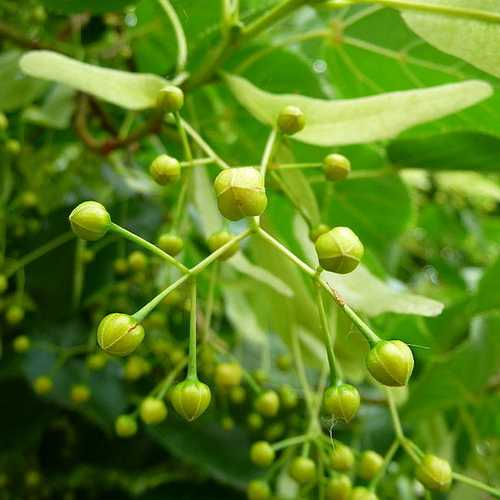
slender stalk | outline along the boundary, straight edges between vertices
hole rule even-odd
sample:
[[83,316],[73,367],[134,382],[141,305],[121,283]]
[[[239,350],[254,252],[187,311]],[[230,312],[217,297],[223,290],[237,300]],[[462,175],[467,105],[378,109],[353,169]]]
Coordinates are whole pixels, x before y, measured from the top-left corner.
[[191,288],[190,321],[189,338],[189,357],[187,378],[190,380],[197,380],[197,305],[197,292],[196,279],[193,278]]
[[301,169],[316,168],[320,168],[322,167],[322,163],[316,162],[313,162],[309,163],[297,163],[281,164],[275,165],[270,169],[275,170],[282,170]]
[[177,73],[181,73],[186,66],[188,53],[187,48],[187,43],[184,31],[181,23],[175,10],[169,1],[170,0],[158,0],[168,17],[171,23],[175,33],[177,44],[178,53],[177,54]]
[[213,311],[215,294],[215,289],[219,273],[219,264],[217,260],[213,266],[210,274],[209,283],[208,293],[206,302],[205,313],[205,329],[204,342],[208,341],[210,334],[210,328]]
[[296,445],[301,444],[312,439],[312,436],[308,434],[303,434],[305,435],[296,436],[289,438],[284,439],[284,440],[277,442],[272,445],[273,450],[277,451]]
[[78,308],[81,298],[84,282],[84,272],[85,268],[84,255],[87,243],[84,239],[77,239],[75,251],[74,264],[75,269],[74,273],[73,282],[73,291],[72,304],[74,311]]
[[70,231],[57,237],[36,249],[22,257],[7,268],[5,275],[7,278],[13,275],[20,269],[60,246],[72,240],[76,236]]
[[155,245],[133,233],[115,223],[111,223],[110,229],[114,232],[131,241],[148,250],[159,257],[173,265],[186,274],[189,271],[188,268],[178,261],[173,257],[165,252]]
[[262,390],[250,373],[246,370],[242,368],[242,375],[245,380],[253,392],[257,395],[261,394]]
[[181,361],[174,367],[160,384],[152,391],[151,395],[154,395],[158,389],[157,399],[163,399],[166,393],[178,375],[184,368],[188,362],[188,358],[186,357]]
[[392,392],[386,388],[386,395],[390,411],[391,417],[396,435],[399,441],[404,438],[404,435],[399,416],[394,399]]
[[497,498],[500,498],[500,489],[487,485],[482,482],[466,476],[459,473],[453,472],[453,479],[460,482],[464,483],[491,494]]
[[390,463],[398,449],[399,449],[400,443],[398,439],[396,439],[391,446],[384,457],[384,461],[377,474],[371,481],[369,486],[370,490],[375,491],[377,486],[380,481],[384,476]]
[[263,178],[265,178],[267,170],[272,159],[274,151],[277,145],[278,132],[276,128],[273,128],[269,135],[264,151],[260,167],[260,172]]
[[194,167],[199,166],[204,166],[208,164],[214,163],[214,162],[213,158],[202,158],[198,159],[194,159],[191,161],[183,161],[179,162],[181,167],[184,168]]
[[313,418],[314,416],[314,405],[312,393],[311,389],[308,382],[302,356],[298,334],[297,328],[292,328],[291,335],[292,352],[297,371],[297,375],[303,391],[306,403],[310,417]]

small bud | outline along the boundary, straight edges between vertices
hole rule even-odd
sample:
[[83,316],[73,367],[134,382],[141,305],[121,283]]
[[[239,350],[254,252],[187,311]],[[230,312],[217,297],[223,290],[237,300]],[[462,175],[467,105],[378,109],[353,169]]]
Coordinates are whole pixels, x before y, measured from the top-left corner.
[[[207,242],[209,248],[212,253],[218,249],[222,246],[226,244],[234,238],[229,232],[225,231],[221,231],[213,234],[209,237]],[[224,252],[223,252],[219,258],[221,260],[227,260],[239,251],[240,247],[238,241],[233,244]]]
[[328,232],[331,228],[325,224],[320,224],[310,230],[309,236],[310,240],[314,243],[320,236]]
[[13,348],[15,352],[19,353],[23,353],[29,350],[30,346],[31,346],[31,342],[28,336],[24,335],[18,335],[13,341]]
[[347,423],[351,421],[358,411],[360,404],[360,396],[357,388],[349,384],[342,384],[335,387],[329,387],[325,392],[323,402],[323,409],[327,414],[343,421]]
[[118,275],[122,276],[125,275],[128,271],[128,263],[127,259],[123,258],[119,258],[114,261],[113,266],[114,272]]
[[86,361],[86,365],[90,370],[94,371],[98,371],[104,368],[106,364],[108,359],[107,355],[101,352],[97,352],[87,357]]
[[328,480],[325,491],[326,500],[349,500],[352,487],[351,479],[345,474],[341,474],[332,478]]
[[182,107],[184,103],[184,96],[183,92],[179,87],[172,85],[167,85],[161,89],[158,93],[157,100],[157,107],[166,113],[171,113],[179,111]]
[[165,419],[168,413],[165,404],[162,400],[156,398],[150,397],[146,397],[142,402],[140,406],[140,416],[144,423],[148,424],[155,424],[159,423]]
[[124,438],[128,438],[134,436],[137,432],[137,424],[136,419],[128,415],[120,415],[115,421],[115,431],[118,437]]
[[217,365],[215,372],[215,381],[216,385],[222,388],[227,389],[241,384],[242,373],[240,365],[236,363],[221,363]]
[[192,421],[196,419],[202,415],[210,404],[211,394],[209,387],[205,384],[197,380],[186,380],[178,384],[172,390],[170,397],[172,404],[177,413],[187,420]]
[[317,252],[320,264],[325,270],[341,274],[346,274],[352,272],[358,265],[364,253],[364,247],[359,239],[352,230],[346,227],[336,227],[318,237],[315,243],[315,247]]
[[8,127],[8,125],[9,123],[7,118],[3,112],[0,112],[0,132],[5,131]]
[[171,233],[166,233],[161,235],[158,239],[158,246],[164,251],[168,254],[174,257],[178,255],[183,249],[184,245],[183,239],[176,235]]
[[380,341],[371,349],[367,359],[367,368],[371,375],[380,383],[387,386],[398,387],[406,385],[412,373],[414,365],[414,361],[412,353],[407,344],[398,340]]
[[16,156],[20,153],[21,149],[21,145],[20,145],[19,141],[18,141],[14,139],[8,139],[5,143],[5,148],[8,154],[13,155],[11,156]]
[[275,391],[271,390],[268,390],[259,395],[255,402],[255,408],[257,412],[266,417],[275,417],[279,411],[280,403],[279,398]]
[[0,295],[4,293],[7,290],[8,286],[8,281],[7,277],[3,274],[0,274]]
[[53,382],[51,378],[43,375],[36,378],[33,383],[33,387],[35,392],[40,395],[45,395],[51,392],[53,388]]
[[146,255],[142,252],[138,250],[131,252],[128,258],[128,265],[132,271],[137,272],[144,271],[148,264],[148,259]]
[[351,495],[348,500],[378,500],[378,499],[377,495],[373,492],[364,487],[357,487],[352,490]]
[[341,471],[347,471],[351,469],[354,463],[354,456],[352,450],[347,446],[339,442],[335,442],[335,445],[333,449],[330,453],[330,462],[331,466],[334,470]]
[[279,390],[280,400],[283,407],[288,410],[296,407],[298,403],[298,396],[296,391],[291,386],[284,384],[286,385],[281,386]]
[[339,181],[343,180],[347,178],[351,170],[351,165],[349,161],[345,156],[338,154],[330,154],[324,158],[323,163],[323,169],[325,176],[328,180],[335,181]]
[[266,441],[257,441],[251,446],[250,453],[250,458],[253,463],[261,467],[266,467],[272,464],[275,458],[275,452],[271,445]]
[[452,470],[448,462],[434,455],[426,454],[422,459],[416,470],[416,477],[426,489],[444,492],[449,490],[452,480]]
[[258,170],[252,167],[240,167],[221,170],[215,180],[214,185],[219,209],[222,215],[228,219],[234,221],[250,216],[258,216],[263,213],[267,205],[267,198],[264,185],[264,179]]
[[165,154],[162,154],[155,159],[151,164],[149,170],[151,176],[156,183],[163,186],[175,182],[180,178],[181,172],[181,167],[178,160]]
[[361,478],[367,481],[371,480],[376,476],[380,469],[383,465],[384,461],[383,457],[377,453],[373,451],[369,450],[362,453],[359,465],[358,473]]
[[12,305],[5,311],[5,318],[7,323],[12,326],[16,326],[23,321],[25,313],[24,310],[21,306],[17,305]]
[[246,422],[248,426],[252,431],[256,431],[262,428],[263,424],[263,420],[262,416],[256,413],[250,413],[247,418]]
[[281,371],[285,372],[291,369],[293,363],[292,358],[289,354],[281,354],[277,356],[276,361],[276,365],[280,371]]
[[80,384],[72,386],[70,396],[72,401],[77,404],[83,403],[89,400],[91,395],[90,389],[86,385]]
[[264,434],[265,439],[271,442],[273,442],[281,438],[284,434],[286,430],[285,421],[275,421],[265,429]]
[[292,135],[300,131],[304,128],[305,124],[305,117],[301,109],[295,106],[286,106],[280,113],[277,120],[277,124],[280,132],[286,135]]
[[269,486],[267,482],[260,480],[253,480],[248,484],[247,491],[247,500],[268,500],[271,496],[271,491]]
[[105,207],[100,203],[93,201],[87,201],[78,205],[71,213],[69,217],[70,222],[73,232],[80,238],[90,241],[94,241],[99,239],[104,236],[109,229],[111,224],[111,218]]
[[241,386],[236,386],[230,389],[229,396],[231,402],[237,405],[243,404],[245,402],[247,394],[246,395],[246,390]]
[[316,477],[316,466],[313,460],[309,458],[300,456],[302,457],[296,457],[292,462],[289,470],[290,476],[294,479],[299,483],[305,483],[313,481]]
[[97,333],[97,339],[101,348],[109,354],[119,356],[126,356],[135,350],[142,341],[144,337],[144,329],[132,316],[125,314],[117,313],[113,313],[104,317],[100,322]]
[[150,370],[150,366],[148,362],[143,358],[139,356],[134,355],[129,357],[126,364],[124,368],[124,375],[126,380],[131,381],[135,381],[139,379],[144,375]]
[[235,425],[234,419],[229,416],[224,416],[221,422],[221,426],[224,431],[228,432],[234,429]]

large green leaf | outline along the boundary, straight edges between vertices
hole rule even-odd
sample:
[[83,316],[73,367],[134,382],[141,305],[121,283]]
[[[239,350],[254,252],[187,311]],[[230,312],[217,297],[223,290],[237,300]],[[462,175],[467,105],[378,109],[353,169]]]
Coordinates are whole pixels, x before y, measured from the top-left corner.
[[[495,0],[419,0],[416,4],[427,4],[444,8],[469,10],[484,13],[485,20],[470,17],[437,13],[421,12],[413,10],[403,12],[403,18],[411,29],[421,37],[440,50],[461,58],[484,71],[500,77],[500,53],[498,49],[500,42],[500,4]],[[487,16],[490,12],[492,20],[488,21]]]
[[154,107],[159,90],[166,85],[167,81],[158,76],[150,74],[138,74],[96,66],[81,62],[58,53],[49,51],[31,51],[24,55],[20,61],[21,69],[27,74],[34,77],[61,83],[127,109],[138,110]]
[[491,96],[492,92],[491,86],[485,82],[475,81],[444,85],[418,90],[396,92],[356,99],[326,101],[293,94],[272,94],[259,89],[247,80],[237,76],[226,74],[225,80],[238,101],[255,117],[273,127],[281,110],[288,105],[295,105],[302,109],[306,118],[306,127],[293,137],[307,143],[326,146],[357,144],[392,138],[408,128],[451,114],[473,105]]

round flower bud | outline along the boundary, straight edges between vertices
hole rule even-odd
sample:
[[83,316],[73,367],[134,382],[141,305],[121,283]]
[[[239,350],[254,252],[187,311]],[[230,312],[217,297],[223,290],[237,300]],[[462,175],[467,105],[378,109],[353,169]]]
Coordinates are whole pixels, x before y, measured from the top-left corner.
[[234,419],[228,416],[226,416],[222,419],[221,424],[221,426],[224,431],[228,432],[234,429],[235,425]]
[[33,387],[35,392],[40,395],[45,395],[51,392],[53,387],[53,382],[51,378],[43,375],[36,378],[33,383]]
[[94,241],[99,239],[104,236],[109,229],[111,224],[111,218],[105,207],[100,203],[93,201],[87,201],[78,205],[71,213],[69,217],[72,230],[79,238],[90,241]]
[[237,405],[243,404],[245,402],[246,398],[246,391],[243,387],[239,386],[234,386],[236,387],[231,388],[229,395],[231,402]]
[[309,458],[300,456],[302,457],[296,457],[292,462],[290,466],[289,472],[290,476],[294,479],[299,483],[305,483],[313,481],[316,477],[316,466],[313,460]]
[[444,492],[449,490],[452,480],[452,470],[448,462],[434,455],[426,454],[422,459],[416,470],[416,477],[426,489]]
[[162,400],[156,398],[150,397],[146,397],[142,402],[140,406],[140,416],[144,423],[148,424],[156,424],[162,421],[166,418],[167,414],[167,408]]
[[343,180],[348,177],[351,170],[351,165],[349,160],[345,156],[338,154],[330,154],[324,158],[323,163],[323,169],[325,176],[328,180],[335,181],[339,181]]
[[20,153],[21,149],[21,145],[20,145],[19,141],[18,141],[14,139],[8,139],[5,143],[5,148],[7,152],[11,155],[16,156]]
[[380,469],[383,465],[384,461],[383,457],[377,453],[373,451],[369,450],[362,453],[360,460],[358,472],[359,476],[363,479],[369,481],[374,478]]
[[35,207],[38,203],[38,196],[32,191],[27,190],[27,191],[22,192],[19,197],[19,200],[21,204],[24,208],[31,208]]
[[341,474],[332,478],[328,480],[325,490],[325,494],[326,500],[349,500],[350,495],[352,487],[351,479],[345,474]]
[[128,415],[120,415],[115,421],[115,431],[117,435],[122,438],[127,438],[131,437],[135,435],[137,431],[137,424],[136,419]]
[[252,167],[239,167],[222,170],[215,179],[214,185],[219,209],[222,215],[228,219],[234,221],[239,220],[248,216],[258,216],[263,213],[267,205],[267,198],[264,185],[264,179],[258,170]]
[[90,370],[94,371],[98,371],[104,368],[108,360],[107,355],[101,352],[99,352],[91,355],[87,357],[86,361],[86,365]]
[[266,417],[272,417],[276,416],[279,410],[280,404],[279,398],[276,392],[272,390],[269,390],[264,392],[259,395],[255,402],[255,408],[258,413]]
[[296,391],[290,386],[285,384],[286,385],[281,386],[279,390],[280,399],[282,406],[286,409],[292,409],[296,407],[298,403],[298,396]]
[[148,264],[148,259],[146,255],[141,251],[137,250],[130,253],[128,257],[128,265],[132,271],[137,272],[145,270]]
[[364,253],[364,247],[359,239],[352,230],[346,227],[336,227],[325,233],[319,236],[315,243],[315,246],[320,264],[325,270],[341,274],[346,274],[352,272],[358,265]]
[[[229,232],[225,231],[221,231],[213,234],[209,237],[207,242],[209,248],[212,253],[218,249],[222,246],[226,244],[234,238]],[[227,250],[220,255],[219,260],[227,260],[239,251],[240,247],[238,242],[233,243]]]
[[40,486],[43,479],[41,474],[38,470],[32,469],[26,471],[24,476],[24,480],[26,487],[30,489],[34,489]]
[[0,274],[0,294],[2,294],[7,290],[8,286],[8,281],[7,277],[3,274]]
[[271,496],[271,491],[269,486],[267,482],[260,480],[253,480],[248,484],[247,491],[247,496],[248,500],[268,500]]
[[246,421],[248,426],[251,430],[256,431],[262,428],[263,424],[263,420],[262,416],[256,413],[250,413],[248,416]]
[[281,354],[277,356],[276,361],[276,365],[280,371],[281,371],[285,372],[291,369],[293,363],[292,358],[289,354]]
[[24,310],[21,306],[17,305],[12,305],[6,310],[5,317],[6,320],[9,325],[14,326],[22,322],[25,314]]
[[140,379],[149,369],[149,363],[143,358],[139,356],[134,355],[129,357],[126,364],[124,368],[124,374],[126,380],[133,381]]
[[13,348],[15,352],[19,353],[23,353],[29,350],[31,343],[31,342],[28,336],[24,335],[18,335],[13,341]]
[[334,448],[330,453],[330,462],[332,469],[339,471],[347,471],[351,469],[354,463],[354,456],[352,450],[347,446],[337,441]]
[[215,381],[216,385],[222,388],[227,389],[241,384],[242,373],[240,365],[236,363],[221,363],[216,366],[215,375]]
[[284,434],[286,429],[285,422],[281,421],[277,421],[269,425],[265,431],[264,434],[265,439],[271,442],[273,442],[281,438]]
[[286,135],[292,135],[300,131],[304,128],[305,124],[305,117],[301,109],[295,106],[285,106],[280,113],[277,119],[277,124],[280,132]]
[[202,415],[210,404],[211,396],[211,391],[207,385],[197,380],[185,380],[174,387],[170,395],[170,399],[173,406],[177,413],[187,420],[192,421],[196,419]]
[[342,384],[335,387],[329,387],[325,392],[323,400],[323,409],[327,414],[343,421],[347,423],[351,421],[358,411],[360,404],[360,396],[357,388],[349,384]]
[[357,487],[352,490],[351,495],[348,500],[378,500],[378,499],[377,495],[373,492],[364,487]]
[[399,387],[407,384],[413,370],[414,364],[414,360],[411,350],[406,343],[396,340],[390,341],[380,341],[370,350],[367,360],[367,368],[371,375],[380,383],[387,386]]
[[113,313],[104,317],[98,326],[97,337],[98,342],[101,348],[109,354],[119,356],[126,356],[135,350],[142,341],[144,337],[144,329],[132,316],[125,314],[117,313]]
[[128,271],[128,263],[127,259],[123,258],[119,258],[114,261],[113,266],[114,272],[119,275],[125,275]]
[[7,118],[3,112],[0,112],[0,132],[1,132],[7,129],[9,123]]
[[314,243],[320,236],[328,232],[331,228],[325,224],[320,224],[310,230],[309,235],[310,240]]
[[179,111],[182,107],[184,103],[184,96],[183,92],[179,87],[172,85],[167,85],[161,89],[158,93],[157,100],[157,107],[163,111],[167,113],[171,113]]
[[86,385],[80,384],[72,386],[70,396],[72,401],[77,404],[83,403],[89,400],[91,395],[90,389]]
[[161,234],[158,240],[158,246],[164,251],[168,254],[175,257],[177,255],[181,252],[184,246],[183,239],[178,236],[174,234],[169,233]]
[[165,185],[176,182],[180,178],[181,172],[181,167],[178,160],[165,154],[162,154],[155,159],[151,164],[149,170],[152,177],[157,184],[161,185]]
[[275,458],[275,451],[267,441],[257,441],[251,446],[250,453],[250,458],[253,463],[261,467],[266,467],[272,464]]

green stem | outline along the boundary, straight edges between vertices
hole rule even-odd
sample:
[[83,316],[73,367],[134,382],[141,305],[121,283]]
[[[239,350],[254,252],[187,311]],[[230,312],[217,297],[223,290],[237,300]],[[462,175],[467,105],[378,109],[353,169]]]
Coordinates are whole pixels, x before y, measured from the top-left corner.
[[282,170],[301,169],[316,168],[320,168],[322,167],[322,163],[314,162],[310,163],[298,163],[278,164],[273,166],[271,170]]
[[380,481],[384,476],[390,463],[398,449],[399,449],[400,443],[399,439],[396,439],[391,446],[384,457],[384,461],[380,469],[376,475],[371,481],[369,487],[370,491],[375,491],[377,486]]
[[158,0],[168,17],[171,23],[175,33],[177,44],[178,53],[177,54],[177,73],[181,73],[184,69],[186,65],[188,52],[187,49],[187,43],[184,31],[181,23],[175,10],[171,4],[168,0]]
[[399,417],[397,409],[392,392],[386,387],[386,395],[390,411],[391,418],[393,423],[394,430],[397,438],[400,441],[405,438]]
[[185,358],[177,364],[169,373],[161,383],[152,391],[151,395],[154,395],[158,389],[157,399],[163,399],[166,393],[171,386],[173,382],[181,371],[183,370],[187,363],[189,359]]
[[212,319],[214,303],[215,295],[215,291],[217,280],[219,273],[219,265],[217,260],[213,266],[210,275],[208,292],[205,311],[205,329],[204,342],[208,341],[210,334],[211,319]]
[[487,485],[482,482],[466,476],[459,473],[454,472],[453,477],[455,480],[471,486],[491,494],[497,498],[500,498],[500,489]]
[[277,145],[278,132],[276,128],[273,128],[269,136],[265,147],[263,156],[261,161],[260,170],[261,175],[265,180],[266,173],[273,156],[274,151]]
[[282,440],[273,444],[272,447],[274,451],[278,451],[296,445],[301,444],[312,439],[312,436],[308,434],[303,434],[305,435],[296,436]]
[[197,292],[196,279],[192,279],[191,293],[190,316],[189,343],[189,358],[187,379],[191,380],[197,380],[197,306]]
[[87,244],[85,240],[81,239],[77,239],[75,251],[75,259],[74,266],[75,266],[73,282],[73,295],[72,306],[75,311],[79,306],[81,298],[84,282],[84,272],[85,268],[84,255]]
[[242,373],[243,377],[253,392],[257,395],[261,394],[262,390],[253,377],[247,370],[243,369],[242,368]]
[[115,223],[111,223],[110,230],[148,250],[159,257],[165,260],[176,267],[184,273],[188,273],[189,269],[173,257],[168,254],[155,245],[133,233]]
[[5,275],[7,278],[13,275],[20,269],[24,267],[51,251],[73,239],[75,236],[73,232],[70,231],[55,238],[19,259],[6,269]]
[[310,417],[313,418],[314,416],[314,408],[313,397],[311,389],[308,382],[303,361],[297,329],[298,328],[292,328],[291,335],[292,352],[297,371],[297,375],[303,391],[306,403]]
[[209,164],[214,163],[214,162],[213,158],[201,158],[199,159],[194,159],[191,161],[181,161],[180,164],[182,168],[186,168],[200,166],[204,166]]

